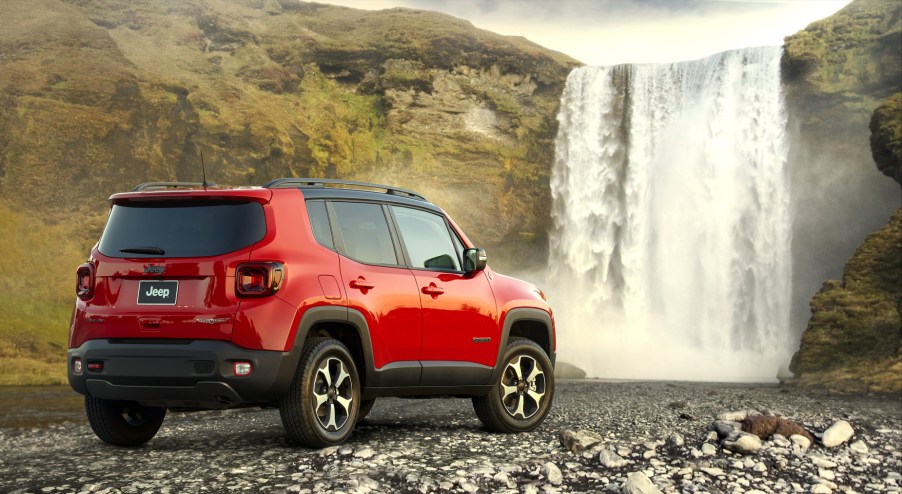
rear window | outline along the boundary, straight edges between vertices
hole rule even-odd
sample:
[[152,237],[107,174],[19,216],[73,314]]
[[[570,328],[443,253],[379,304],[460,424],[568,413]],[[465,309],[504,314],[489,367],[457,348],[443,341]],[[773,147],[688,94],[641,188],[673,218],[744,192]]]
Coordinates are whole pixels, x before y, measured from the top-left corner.
[[180,201],[176,202],[145,202],[114,205],[99,245],[99,251],[106,256],[121,258],[158,258],[199,257],[220,255],[247,247],[261,240],[266,234],[266,224],[262,205],[256,202],[212,201]]

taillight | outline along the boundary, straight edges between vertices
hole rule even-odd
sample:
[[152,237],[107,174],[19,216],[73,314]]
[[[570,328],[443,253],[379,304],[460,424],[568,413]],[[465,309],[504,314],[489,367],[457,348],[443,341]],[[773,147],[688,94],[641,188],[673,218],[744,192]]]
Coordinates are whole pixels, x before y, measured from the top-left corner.
[[89,300],[93,297],[95,284],[95,272],[93,264],[89,263],[86,263],[79,266],[76,273],[76,291],[78,298],[85,301]]
[[273,262],[252,262],[239,265],[236,269],[236,291],[238,295],[248,297],[260,297],[272,295],[280,289],[284,276],[284,268],[281,263]]

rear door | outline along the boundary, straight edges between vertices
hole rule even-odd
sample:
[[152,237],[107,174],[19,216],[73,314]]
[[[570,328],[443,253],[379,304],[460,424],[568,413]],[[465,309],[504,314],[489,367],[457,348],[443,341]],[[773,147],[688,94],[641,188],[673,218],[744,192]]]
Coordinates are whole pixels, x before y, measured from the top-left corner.
[[383,385],[401,386],[416,385],[420,377],[419,354],[422,342],[419,298],[415,279],[409,269],[401,262],[400,248],[391,235],[385,208],[379,203],[340,201],[328,202],[330,214],[334,221],[337,247],[343,255],[340,259],[342,281],[348,295],[349,307],[362,313],[366,318],[372,345],[374,365],[377,370],[390,371],[382,373]]
[[247,259],[255,243],[263,239],[267,231],[263,205],[259,201],[237,198],[162,198],[115,201],[100,242],[94,253],[97,277],[94,297],[86,306],[83,321],[86,339],[97,338],[229,339],[239,303],[235,293],[234,275],[236,266]]

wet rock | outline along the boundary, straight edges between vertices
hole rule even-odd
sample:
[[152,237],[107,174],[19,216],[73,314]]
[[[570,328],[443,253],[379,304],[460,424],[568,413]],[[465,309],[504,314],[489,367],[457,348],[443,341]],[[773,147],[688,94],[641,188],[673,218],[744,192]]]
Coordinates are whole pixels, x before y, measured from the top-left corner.
[[711,424],[711,429],[716,432],[720,438],[730,437],[729,436],[742,430],[742,425],[737,421],[732,421],[720,419]]
[[837,467],[837,463],[821,456],[816,456],[812,455],[808,457],[812,464],[818,467],[831,469]]
[[681,447],[686,443],[682,435],[675,433],[671,433],[666,440],[666,445],[673,447]]
[[751,416],[761,415],[760,412],[753,410],[738,410],[740,411],[723,412],[717,416],[718,420],[725,421],[736,422],[740,422],[746,419]]
[[760,438],[756,435],[747,433],[742,433],[739,438],[734,441],[725,441],[722,443],[723,448],[735,453],[744,454],[755,454],[761,449],[762,445]]
[[864,454],[868,453],[869,449],[865,442],[860,440],[854,442],[849,445],[849,449],[853,452],[859,454]]
[[607,468],[613,469],[620,468],[627,465],[629,462],[611,450],[606,449],[599,451],[598,460],[600,464]]
[[557,379],[584,379],[587,374],[584,370],[572,364],[561,361],[556,361],[554,368],[554,377]]
[[824,431],[821,441],[824,446],[828,448],[832,448],[841,445],[850,439],[854,434],[854,430],[848,422],[844,420],[839,420]]
[[602,437],[596,433],[586,430],[579,430],[575,431],[564,431],[559,438],[561,445],[574,454],[580,454],[590,449],[594,446],[602,442]]
[[775,445],[781,447],[785,448],[787,447],[791,447],[793,443],[788,439],[784,436],[780,434],[774,434],[770,439]]
[[621,492],[624,494],[663,494],[650,480],[644,472],[632,472],[621,486]]
[[542,472],[546,477],[550,483],[556,486],[561,485],[563,481],[563,477],[562,473],[558,467],[552,462],[548,462],[543,465]]
[[811,440],[805,436],[797,435],[793,435],[789,437],[791,442],[800,448],[804,451],[809,449],[811,445]]
[[354,452],[353,457],[363,459],[368,459],[374,456],[375,452],[370,448],[365,448]]

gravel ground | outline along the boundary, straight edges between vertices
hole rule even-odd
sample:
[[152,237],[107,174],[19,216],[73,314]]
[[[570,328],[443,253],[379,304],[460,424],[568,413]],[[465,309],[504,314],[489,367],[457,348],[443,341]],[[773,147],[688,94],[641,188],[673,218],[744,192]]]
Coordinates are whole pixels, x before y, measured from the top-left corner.
[[[0,492],[393,492],[655,492],[654,488],[666,492],[902,492],[902,404],[899,397],[835,397],[766,385],[643,382],[559,381],[552,413],[540,428],[529,434],[501,435],[483,431],[467,399],[407,400],[382,398],[345,445],[316,451],[291,446],[284,437],[277,410],[245,409],[212,412],[170,413],[156,438],[143,448],[127,449],[108,446],[96,439],[79,410],[72,409],[24,428],[10,411],[9,389],[0,390],[0,418]],[[743,455],[728,452],[708,429],[721,413],[750,409],[780,415],[798,422],[818,435],[837,420],[849,421],[855,436],[831,449],[815,443],[808,451],[779,438],[764,441],[758,453]],[[563,431],[592,430],[602,442],[577,455],[560,444]],[[20,395],[13,402],[28,402]]]

